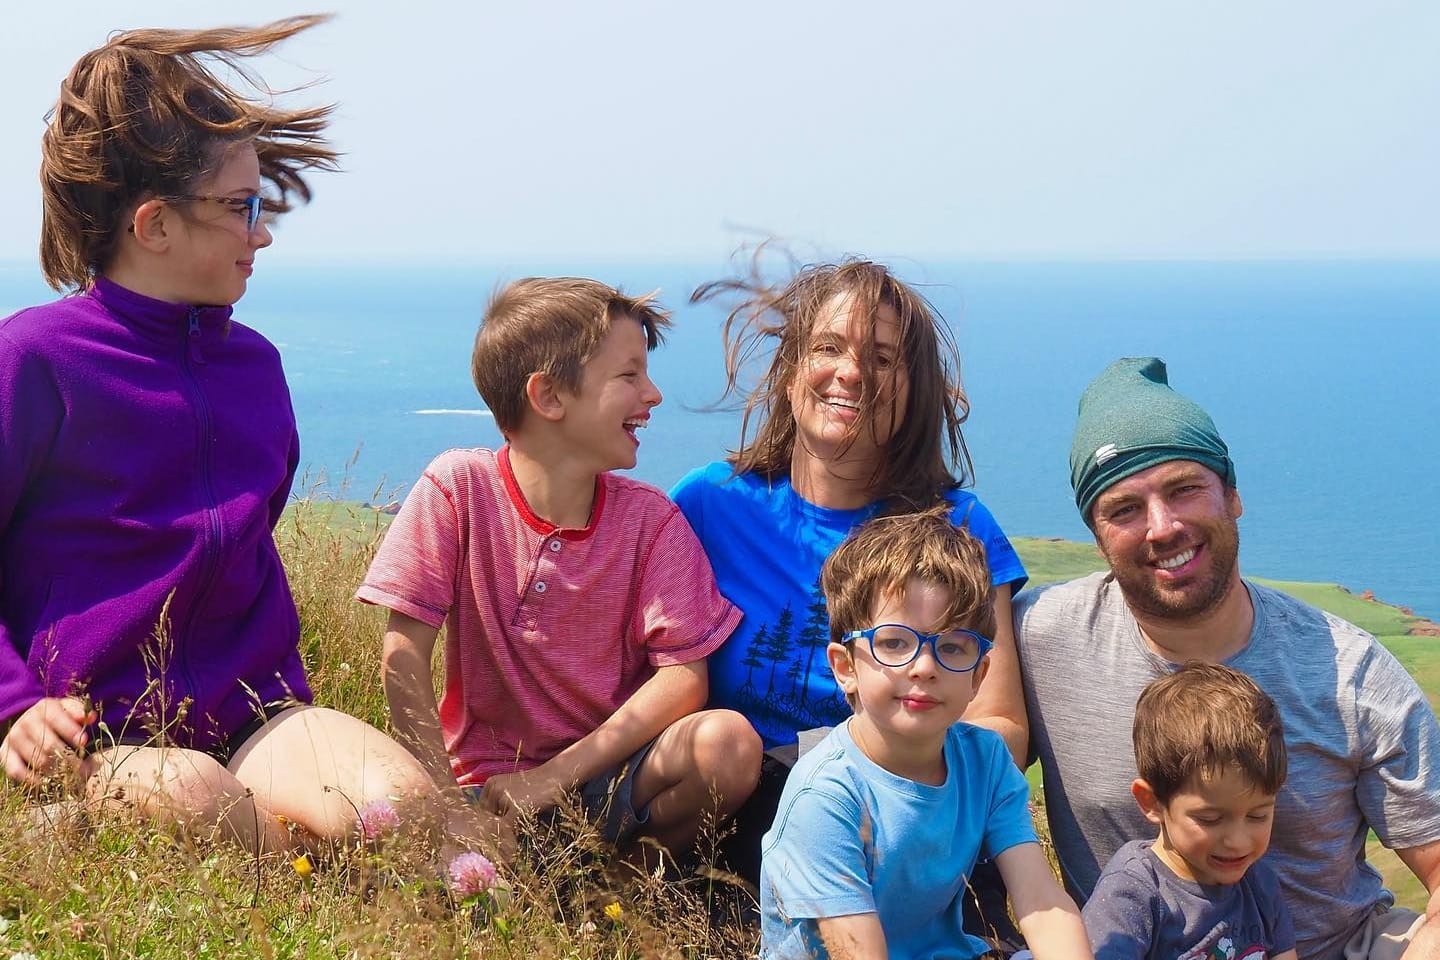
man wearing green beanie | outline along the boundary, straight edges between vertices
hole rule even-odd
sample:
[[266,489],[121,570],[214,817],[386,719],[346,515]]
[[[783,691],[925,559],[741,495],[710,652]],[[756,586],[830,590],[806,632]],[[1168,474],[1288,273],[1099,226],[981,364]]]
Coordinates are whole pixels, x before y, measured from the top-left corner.
[[[1278,799],[1267,862],[1279,874],[1293,918],[1300,960],[1380,960],[1440,958],[1440,723],[1413,679],[1372,635],[1283,594],[1241,578],[1238,561],[1241,503],[1230,453],[1206,411],[1170,386],[1165,364],[1157,358],[1126,358],[1111,364],[1083,391],[1069,460],[1076,503],[1110,571],[1022,593],[1015,604],[1015,626],[1034,752],[1042,762],[1047,813],[1063,879],[1078,903],[1085,903],[1106,861],[1126,842],[1155,836],[1130,793],[1135,773],[1131,737],[1135,702],[1144,686],[1190,659],[1224,663],[1251,676],[1279,707],[1289,748],[1289,775]],[[1365,840],[1370,829],[1402,858],[1429,892],[1428,919],[1397,906],[1365,860]],[[1213,833],[1218,854],[1228,814],[1214,813],[1195,825]],[[1238,956],[1249,941],[1233,939]]]

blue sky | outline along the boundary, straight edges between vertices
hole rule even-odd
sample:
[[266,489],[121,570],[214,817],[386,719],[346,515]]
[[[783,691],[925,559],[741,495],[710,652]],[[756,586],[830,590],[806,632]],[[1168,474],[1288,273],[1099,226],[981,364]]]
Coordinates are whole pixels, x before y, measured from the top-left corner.
[[[299,261],[717,260],[747,238],[774,233],[804,248],[896,258],[1440,257],[1440,3],[1416,2],[1121,3],[825,2],[406,3],[335,0],[336,21],[292,40],[261,70],[275,85],[324,79],[300,98],[339,103],[333,135],[346,154],[346,173],[317,179],[317,201],[282,224],[274,253]],[[14,4],[0,45],[6,149],[0,155],[0,260],[33,262],[40,213],[35,175],[43,116],[74,59],[119,27],[251,23],[302,11],[291,1],[132,0],[123,3]]]

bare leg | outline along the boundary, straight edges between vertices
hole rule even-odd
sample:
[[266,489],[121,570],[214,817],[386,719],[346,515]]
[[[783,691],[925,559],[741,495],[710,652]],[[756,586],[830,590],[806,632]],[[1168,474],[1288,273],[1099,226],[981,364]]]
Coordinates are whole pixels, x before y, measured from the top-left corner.
[[129,810],[140,816],[176,825],[193,837],[222,839],[237,843],[251,853],[288,850],[291,844],[289,834],[272,812],[220,763],[203,752],[173,747],[141,747],[120,745],[95,754],[90,765],[93,771],[85,783],[88,798],[109,808]]
[[762,741],[742,715],[730,710],[707,710],[681,718],[662,732],[636,774],[631,796],[637,810],[649,804],[649,819],[643,832],[669,850],[682,851],[693,843],[706,819],[716,823],[733,813],[753,791],[758,780],[762,753]]
[[310,706],[296,706],[273,717],[235,753],[228,768],[237,780],[252,789],[258,802],[323,842],[347,842],[357,836],[357,812],[371,802],[386,800],[398,811],[403,831],[421,836],[430,844],[438,846],[444,819],[440,793],[417,760],[394,740],[362,721],[338,711]]

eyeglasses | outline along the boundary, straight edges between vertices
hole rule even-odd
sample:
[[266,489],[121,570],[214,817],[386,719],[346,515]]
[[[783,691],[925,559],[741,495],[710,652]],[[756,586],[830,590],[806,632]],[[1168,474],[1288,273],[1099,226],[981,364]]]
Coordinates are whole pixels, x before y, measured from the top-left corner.
[[915,661],[924,647],[928,644],[935,660],[942,668],[951,672],[962,673],[973,671],[993,646],[993,642],[979,633],[962,628],[935,634],[924,634],[902,624],[882,624],[867,629],[852,631],[844,635],[844,640],[848,642],[864,639],[868,641],[871,654],[878,664],[888,667],[904,667]]
[[179,195],[162,198],[169,202],[199,202],[208,201],[234,207],[245,207],[247,232],[253,232],[260,221],[263,213],[275,214],[279,212],[279,206],[257,194],[244,197],[236,197],[205,195]]

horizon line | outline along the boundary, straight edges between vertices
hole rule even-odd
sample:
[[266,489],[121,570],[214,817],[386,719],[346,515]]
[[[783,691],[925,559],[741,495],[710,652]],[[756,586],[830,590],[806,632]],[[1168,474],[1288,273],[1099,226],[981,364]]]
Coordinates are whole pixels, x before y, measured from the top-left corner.
[[[1232,264],[1236,265],[1321,264],[1373,264],[1440,265],[1440,251],[1432,254],[1302,254],[1246,255],[1073,255],[1055,254],[969,255],[965,254],[913,255],[876,258],[888,263],[967,265],[1131,265]],[[451,257],[371,258],[296,255],[286,254],[280,261],[266,262],[266,271],[282,272],[292,267],[373,270],[377,268],[416,269],[492,268],[537,267],[582,264],[588,266],[640,266],[709,267],[714,261],[709,258],[664,256],[649,257],[571,256],[553,255],[504,259],[488,257],[460,259]],[[0,258],[0,271],[40,271],[38,261]],[[729,262],[734,253],[723,258]]]

